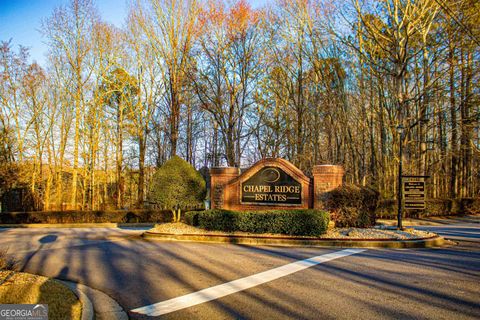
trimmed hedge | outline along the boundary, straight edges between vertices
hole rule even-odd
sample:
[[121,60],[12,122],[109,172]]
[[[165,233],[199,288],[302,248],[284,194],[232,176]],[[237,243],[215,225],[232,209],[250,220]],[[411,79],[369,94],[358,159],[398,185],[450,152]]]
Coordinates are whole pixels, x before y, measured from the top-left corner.
[[367,187],[351,185],[343,185],[329,192],[324,193],[321,197],[321,199],[323,209],[329,211],[331,219],[334,221],[337,227],[367,227],[375,225],[376,217],[375,212],[379,195],[377,191],[371,188]]
[[475,197],[477,198],[462,198],[460,204],[461,210],[466,214],[480,214],[480,197]]
[[423,211],[418,211],[417,216],[421,217],[422,215],[427,216],[442,216],[446,215],[451,214],[452,204],[452,200],[450,199],[445,199],[438,198],[434,199],[426,199],[425,203],[425,207],[426,207],[423,213],[421,212]]
[[[404,217],[413,217],[442,216],[454,215],[471,214],[480,214],[480,198],[458,198],[454,199],[437,198],[433,199],[426,199],[426,206],[425,210],[414,211],[406,210],[404,212]],[[388,199],[384,200],[379,200],[376,212],[377,218],[388,219],[396,219],[398,207],[397,206],[397,201],[393,199]]]
[[396,219],[397,217],[397,201],[394,199],[383,199],[378,201],[376,212],[376,218],[379,219]]
[[47,211],[0,213],[0,223],[9,224],[46,223],[135,223],[154,222],[159,223],[172,221],[172,214],[171,210],[118,210],[114,211]]
[[215,210],[196,211],[192,211],[185,213],[184,220],[187,224],[208,230],[214,230],[228,232],[238,231],[254,233],[268,233],[294,235],[317,236],[323,234],[327,230],[329,221],[329,214],[323,211],[310,209],[298,210],[277,210],[255,211],[243,211],[245,212],[214,209]]

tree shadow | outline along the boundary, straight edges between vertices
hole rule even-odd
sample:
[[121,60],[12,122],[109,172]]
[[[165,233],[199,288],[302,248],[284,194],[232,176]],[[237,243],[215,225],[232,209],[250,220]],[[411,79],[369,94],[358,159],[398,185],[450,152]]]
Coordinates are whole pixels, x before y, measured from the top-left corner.
[[23,265],[21,269],[21,271],[25,271],[26,266],[27,266],[37,253],[44,249],[47,245],[52,243],[56,241],[59,237],[55,234],[50,234],[40,238],[38,241],[40,245],[36,250],[28,254]]
[[[49,279],[40,287],[39,296],[37,300],[37,304],[44,304],[48,306],[48,319],[61,320],[80,319],[82,311],[82,306],[80,300],[74,292],[64,284],[53,279]],[[69,266],[64,266],[55,278],[68,277],[69,271]]]
[[[74,230],[75,243],[69,248],[37,250],[36,257],[28,269],[63,279],[82,283],[114,297],[134,319],[151,318],[127,311],[131,309],[163,301],[267,270],[298,260],[338,250],[334,249],[261,247],[234,245],[145,241],[127,238],[116,240],[97,240],[106,235],[116,235],[118,231],[98,230],[98,238],[81,239],[82,231]],[[333,263],[318,265],[300,273],[209,302],[207,306],[201,305],[166,315],[162,318],[199,318],[198,310],[210,310],[214,316],[221,315],[225,318],[252,318],[252,312],[242,307],[246,305],[268,311],[268,315],[299,319],[307,317],[331,318],[330,309],[322,309],[322,292],[336,297],[338,291],[333,287],[325,287],[320,280],[326,274],[335,276],[340,284],[356,283],[360,288],[393,294],[398,291],[409,301],[416,301],[449,312],[458,307],[461,315],[470,316],[476,308],[473,302],[433,288],[425,288],[414,283],[405,283],[393,274],[371,274],[376,270],[358,271],[355,262],[356,258],[369,259],[383,263],[391,262],[413,267],[423,266],[439,272],[449,272],[473,281],[480,278],[478,272],[480,257],[480,252],[469,253],[447,248],[441,252],[426,249],[405,251],[383,250],[370,250],[366,253],[355,255],[355,259],[347,258],[341,260],[344,265]],[[337,299],[348,299],[358,308],[362,306],[375,314],[395,318],[407,318],[413,315],[396,309],[394,304],[381,305],[373,301],[367,301],[358,293],[345,293]],[[307,301],[286,289],[282,285],[298,286],[295,279],[302,279],[302,289],[316,296]],[[52,243],[53,237],[44,237],[42,245]],[[302,275],[307,272],[313,277],[306,282]]]

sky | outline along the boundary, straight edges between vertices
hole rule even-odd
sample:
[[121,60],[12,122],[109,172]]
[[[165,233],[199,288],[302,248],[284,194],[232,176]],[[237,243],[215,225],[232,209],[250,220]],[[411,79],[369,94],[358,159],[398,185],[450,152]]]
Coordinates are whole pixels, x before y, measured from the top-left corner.
[[[12,39],[12,47],[16,50],[19,44],[30,48],[31,58],[42,66],[46,65],[46,59],[45,55],[48,49],[44,39],[39,31],[42,19],[50,17],[54,8],[68,4],[69,0],[0,0],[0,41],[7,41]],[[127,0],[97,0],[95,3],[103,20],[115,25],[121,27],[126,16],[127,12]]]
[[[61,6],[68,4],[70,0],[0,0],[0,41],[8,41],[12,38],[12,47],[17,51],[19,44],[30,48],[31,59],[45,68],[46,63],[46,53],[48,49],[44,39],[39,31],[42,19],[49,18],[55,8]],[[96,6],[103,20],[113,24],[118,27],[121,27],[127,14],[128,4],[132,1],[124,0],[95,0]],[[254,7],[267,0],[250,0]]]

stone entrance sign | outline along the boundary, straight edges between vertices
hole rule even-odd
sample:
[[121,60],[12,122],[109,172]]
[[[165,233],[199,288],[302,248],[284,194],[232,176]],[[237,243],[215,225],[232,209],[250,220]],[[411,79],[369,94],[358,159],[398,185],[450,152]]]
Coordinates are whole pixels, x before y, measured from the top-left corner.
[[212,209],[219,208],[234,210],[250,210],[283,209],[320,208],[319,200],[322,193],[332,190],[341,185],[344,172],[342,166],[328,165],[314,166],[312,173],[313,177],[309,177],[287,160],[276,158],[267,158],[258,162],[241,174],[238,168],[228,167],[216,167],[210,169],[211,181],[211,187],[210,192]]
[[289,205],[298,205],[302,203],[301,198],[302,185],[279,167],[268,166],[261,169],[247,180],[242,183],[241,190],[241,202],[242,204]]

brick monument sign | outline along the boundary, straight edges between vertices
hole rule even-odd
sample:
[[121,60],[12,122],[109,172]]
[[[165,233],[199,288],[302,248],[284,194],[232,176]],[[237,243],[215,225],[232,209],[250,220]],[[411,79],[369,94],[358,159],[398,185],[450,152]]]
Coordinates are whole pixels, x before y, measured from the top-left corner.
[[342,184],[344,171],[343,167],[334,165],[317,165],[313,167],[313,178],[309,177],[287,160],[276,158],[267,158],[258,162],[240,175],[239,168],[229,167],[215,167],[210,169],[211,182],[210,191],[212,209],[249,210],[320,208],[320,194],[334,189]]

